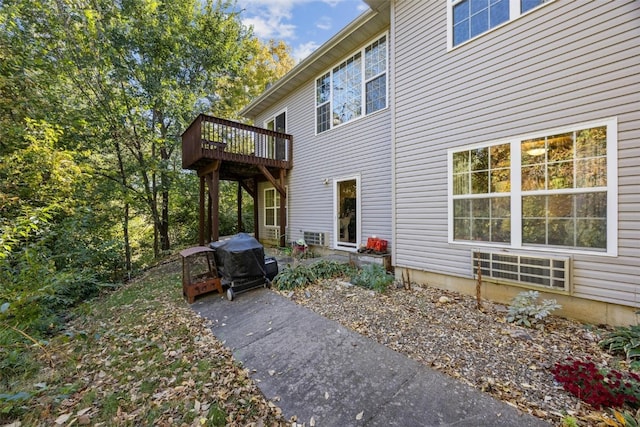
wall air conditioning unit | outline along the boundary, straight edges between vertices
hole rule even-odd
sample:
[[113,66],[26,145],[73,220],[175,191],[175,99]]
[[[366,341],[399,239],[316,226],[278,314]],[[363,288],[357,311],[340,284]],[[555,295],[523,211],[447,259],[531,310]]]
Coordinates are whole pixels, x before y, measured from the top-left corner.
[[303,237],[305,241],[308,245],[325,246],[326,246],[326,233],[316,232],[310,232],[307,231],[303,232]]
[[518,254],[496,251],[490,251],[475,249],[472,253],[471,262],[474,279],[478,277],[478,263],[480,268],[483,279],[499,282],[505,282],[545,289],[567,292],[571,292],[571,258],[567,256],[543,256]]
[[278,228],[267,228],[265,234],[265,238],[268,240],[279,240],[280,233],[280,229]]

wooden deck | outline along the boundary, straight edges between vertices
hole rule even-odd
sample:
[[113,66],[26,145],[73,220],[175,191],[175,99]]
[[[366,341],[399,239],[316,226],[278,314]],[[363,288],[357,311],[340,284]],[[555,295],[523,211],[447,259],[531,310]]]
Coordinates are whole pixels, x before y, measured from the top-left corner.
[[[269,181],[280,195],[280,214],[279,218],[281,241],[283,246],[286,229],[286,192],[285,183],[287,171],[292,169],[293,139],[290,135],[211,116],[200,114],[182,134],[182,164],[184,169],[196,170],[200,179],[199,214],[199,242],[202,247],[206,241],[216,241],[219,236],[219,180],[234,181],[238,182],[238,230],[242,229],[241,197],[243,188],[254,200],[254,224],[258,224],[259,216],[258,207],[260,194],[257,190],[259,181]],[[259,239],[258,226],[254,230],[254,236]]]
[[216,160],[222,161],[220,178],[234,180],[247,178],[260,174],[260,170],[265,167],[273,172],[278,169],[288,170],[292,168],[292,155],[293,147],[291,135],[277,132],[207,115],[201,114],[196,118],[182,135],[182,162],[183,168],[199,171],[207,167]]

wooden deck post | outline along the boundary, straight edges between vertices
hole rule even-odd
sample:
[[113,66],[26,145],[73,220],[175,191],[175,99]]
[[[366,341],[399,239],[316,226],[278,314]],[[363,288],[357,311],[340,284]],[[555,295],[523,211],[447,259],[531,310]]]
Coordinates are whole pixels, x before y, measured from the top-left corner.
[[[220,160],[216,160],[206,167],[198,171],[202,184],[205,180],[209,191],[207,193],[208,198],[207,211],[207,223],[205,237],[208,242],[217,241],[219,237],[219,182]],[[200,194],[201,212],[204,212],[204,185],[201,184]],[[201,217],[200,226],[204,231],[204,221]],[[205,239],[201,239],[201,245],[203,244]]]
[[239,232],[243,232],[242,209],[242,197],[243,199],[242,190],[242,186],[240,181],[238,181],[237,190],[237,231]]
[[205,239],[205,231],[204,233],[205,227],[205,180],[204,176],[200,176],[199,197],[199,233],[198,231],[199,245],[204,247]]
[[212,215],[212,200],[211,195],[208,190],[207,193],[207,211],[206,232],[206,242],[211,242]]
[[254,207],[253,211],[254,215],[254,237],[256,240],[260,240],[259,234],[259,230],[260,226],[259,221],[259,198],[258,183],[258,179],[254,177],[254,204],[253,202]]
[[211,241],[217,241],[219,238],[219,168],[217,168],[213,171],[207,175],[207,179],[209,187],[209,192],[211,199],[212,203],[211,214]]
[[[286,191],[285,194],[280,196],[280,201],[279,218],[280,228],[279,232],[280,236],[279,239],[279,243],[281,247],[285,247],[287,245],[286,238]],[[285,185],[285,169],[280,169],[279,183],[282,188],[286,188]]]

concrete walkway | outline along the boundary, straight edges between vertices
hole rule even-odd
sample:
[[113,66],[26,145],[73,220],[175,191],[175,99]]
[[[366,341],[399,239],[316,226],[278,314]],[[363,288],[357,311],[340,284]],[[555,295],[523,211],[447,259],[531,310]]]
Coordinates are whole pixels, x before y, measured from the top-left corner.
[[515,409],[458,381],[437,372],[313,312],[267,289],[261,288],[237,295],[232,302],[216,293],[197,299],[192,308],[202,316],[212,321],[212,331],[233,353],[235,358],[243,363],[267,399],[272,400],[283,410],[286,420],[295,415],[299,424],[322,426],[473,426],[544,426],[548,424],[534,417],[522,414]]

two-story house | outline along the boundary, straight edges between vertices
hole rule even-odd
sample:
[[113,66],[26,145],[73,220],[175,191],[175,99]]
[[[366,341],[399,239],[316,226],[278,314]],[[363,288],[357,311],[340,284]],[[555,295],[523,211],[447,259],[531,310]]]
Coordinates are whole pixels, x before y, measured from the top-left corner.
[[635,323],[640,299],[640,7],[635,1],[598,2],[525,0],[447,1],[367,0],[370,8],[256,99],[242,112],[258,126],[281,133],[270,135],[272,142],[292,136],[295,143],[285,150],[291,167],[255,180],[251,190],[256,199],[257,234],[264,240],[305,238],[309,243],[332,250],[354,251],[372,235],[389,240],[396,277],[474,295],[478,269],[482,274],[482,297],[504,302],[526,289],[540,290],[543,298],[556,298],[563,306],[562,314],[587,321],[617,324]]

